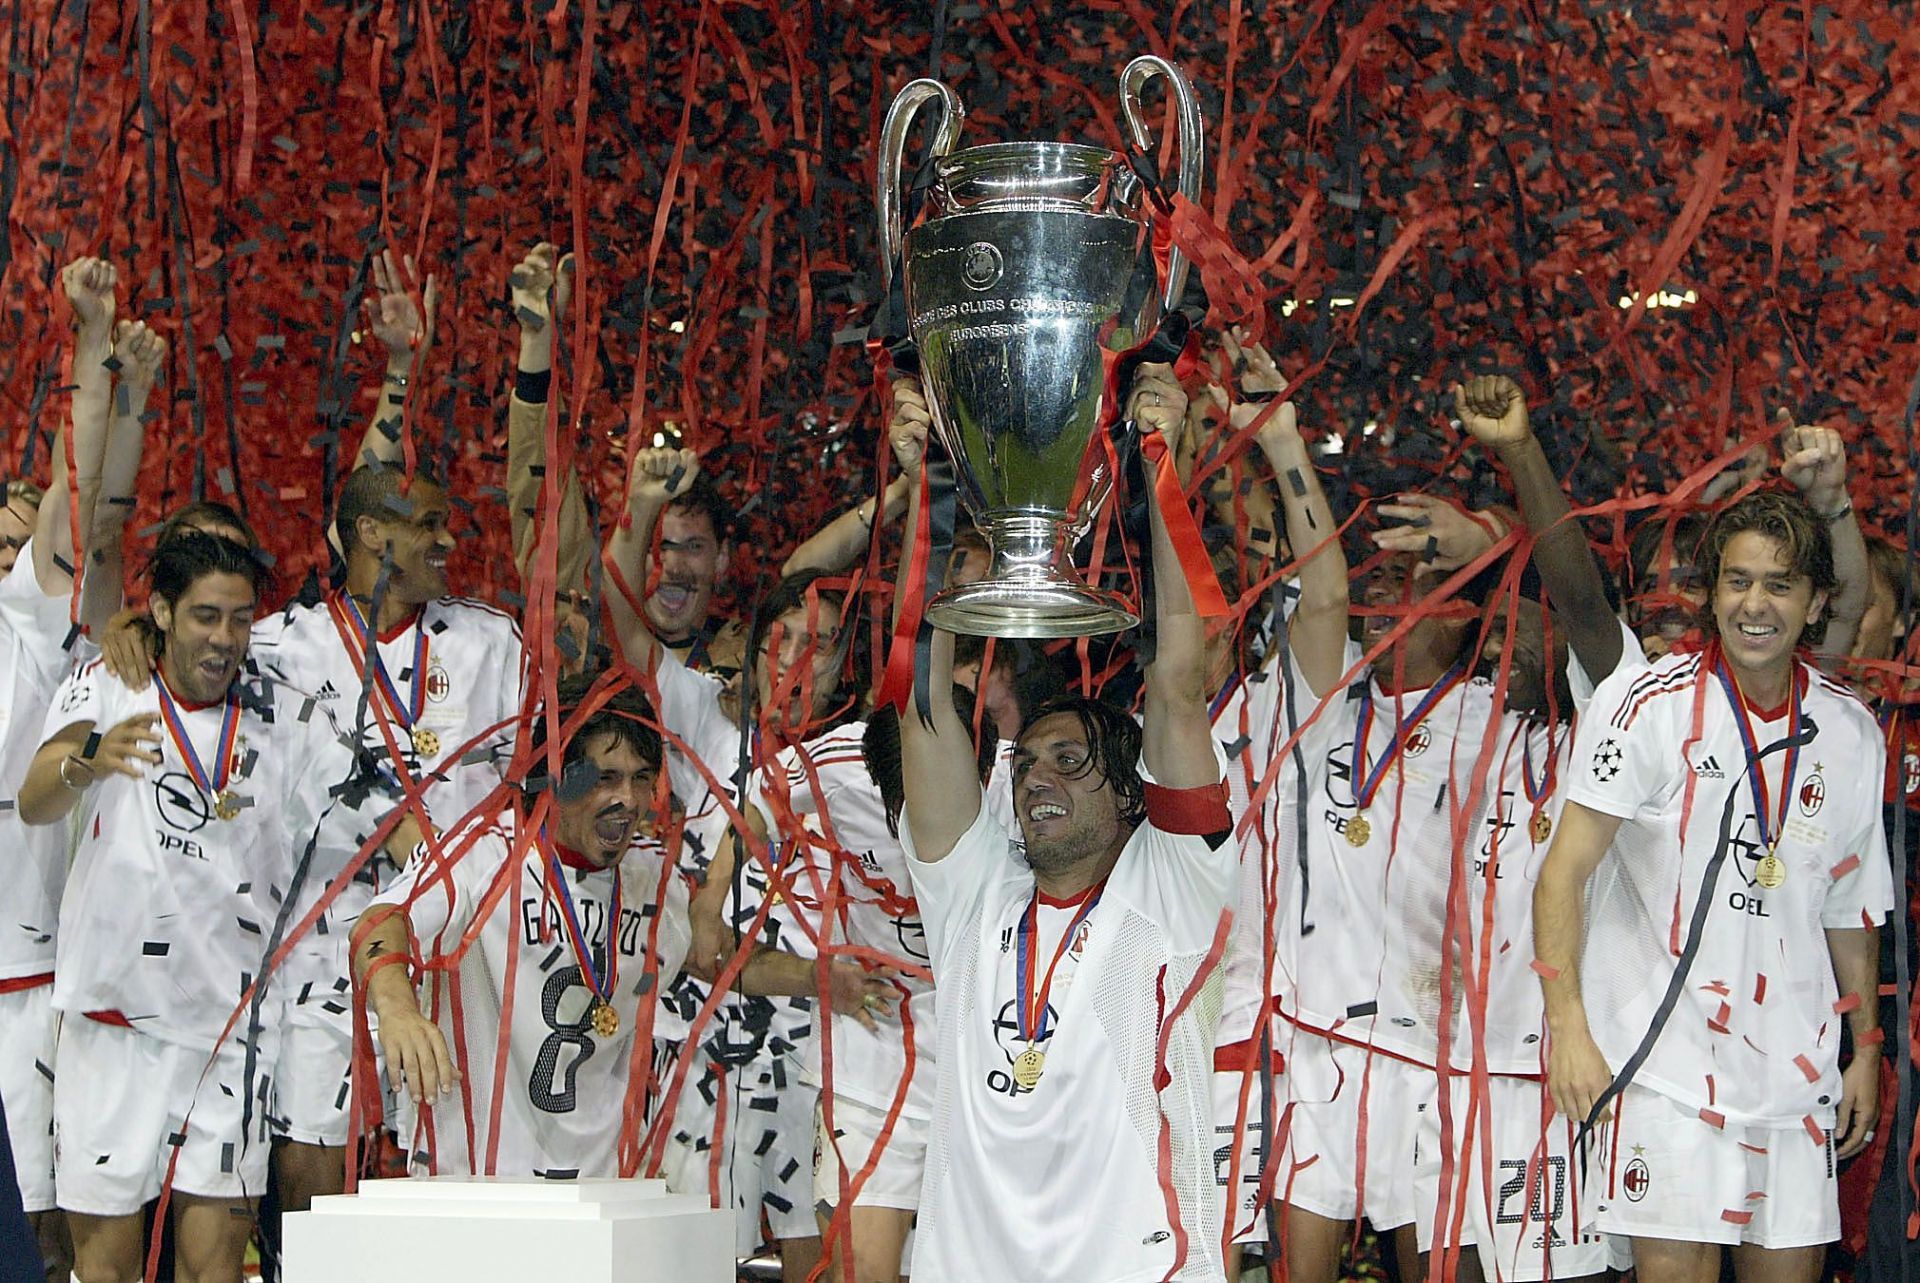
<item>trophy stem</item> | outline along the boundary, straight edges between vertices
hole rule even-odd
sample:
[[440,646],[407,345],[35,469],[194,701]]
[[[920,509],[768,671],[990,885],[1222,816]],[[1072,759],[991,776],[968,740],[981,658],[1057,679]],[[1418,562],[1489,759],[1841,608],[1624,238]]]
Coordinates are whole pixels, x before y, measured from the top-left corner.
[[986,578],[940,592],[927,606],[926,619],[932,625],[950,632],[997,637],[1047,639],[1112,633],[1135,626],[1140,619],[1120,594],[1087,586],[1072,571],[1071,551],[1077,523],[1061,514],[998,513],[988,515],[984,528],[991,554],[991,567]]

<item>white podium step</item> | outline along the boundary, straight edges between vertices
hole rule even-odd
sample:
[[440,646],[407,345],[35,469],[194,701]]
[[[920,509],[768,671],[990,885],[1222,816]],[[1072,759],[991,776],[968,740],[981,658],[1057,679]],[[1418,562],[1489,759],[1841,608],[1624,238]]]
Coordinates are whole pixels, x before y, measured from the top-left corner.
[[442,1177],[362,1182],[357,1194],[316,1198],[311,1211],[283,1218],[284,1283],[339,1283],[401,1277],[412,1283],[521,1283],[534,1278],[566,1278],[571,1283],[734,1283],[734,1229],[730,1212],[711,1210],[702,1199],[668,1194],[661,1180],[546,1181],[534,1179]]

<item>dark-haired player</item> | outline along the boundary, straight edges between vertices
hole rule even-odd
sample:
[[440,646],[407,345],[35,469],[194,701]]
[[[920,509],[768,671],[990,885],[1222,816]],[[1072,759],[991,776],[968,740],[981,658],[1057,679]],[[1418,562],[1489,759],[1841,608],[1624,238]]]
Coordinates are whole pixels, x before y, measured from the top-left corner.
[[[689,940],[686,887],[659,844],[642,831],[657,807],[661,749],[650,708],[631,688],[601,693],[577,678],[562,687],[558,717],[563,725],[579,720],[562,747],[560,777],[550,790],[542,757],[536,786],[507,806],[468,817],[428,844],[406,823],[387,844],[407,866],[361,913],[352,960],[376,1018],[389,1072],[414,1103],[401,1128],[402,1141],[418,1173],[610,1177],[621,1175],[618,1147],[625,1120],[642,1118],[646,1084],[629,1080],[636,1036],[643,1040],[639,1064],[653,1063],[647,1041],[659,987],[679,973]],[[490,1126],[495,1089],[502,1091],[497,1129]],[[505,1064],[498,1064],[502,1022],[508,1023]],[[536,748],[543,748],[547,718],[536,723]]]
[[[939,1077],[912,1268],[921,1283],[991,1278],[1220,1279],[1221,1217],[1214,1172],[1211,1073],[1222,978],[1208,963],[1222,945],[1238,866],[1204,694],[1204,631],[1157,505],[1151,515],[1156,588],[1155,655],[1147,673],[1143,724],[1099,701],[1073,699],[1036,711],[1016,746],[1013,793],[1024,853],[982,805],[970,732],[944,698],[931,701],[931,725],[903,716],[904,841],[940,997]],[[1187,400],[1165,367],[1142,367],[1129,396],[1129,416],[1164,433],[1177,427]],[[891,436],[904,468],[918,468],[925,450],[925,424],[896,418]],[[951,685],[952,636],[935,632],[927,678],[935,692]]]
[[142,1255],[141,1210],[172,1176],[179,1275],[190,1279],[238,1277],[255,1199],[265,1183],[267,1095],[279,1021],[262,996],[240,1008],[264,962],[266,935],[288,894],[291,806],[284,770],[305,752],[300,722],[276,719],[272,707],[238,687],[263,570],[249,549],[193,531],[156,548],[149,587],[162,647],[152,681],[137,692],[93,662],[64,682],[46,719],[46,739],[19,794],[19,813],[31,825],[56,825],[78,808],[79,842],[63,905],[53,1002],[63,1021],[54,1069],[59,1199],[73,1229],[77,1275],[84,1279],[137,1279]]
[[352,472],[337,501],[335,528],[346,557],[346,582],[316,605],[293,604],[256,625],[252,650],[264,675],[302,691],[341,728],[358,751],[334,743],[303,771],[300,787],[309,791],[318,831],[297,834],[296,857],[313,847],[300,876],[292,921],[302,921],[344,872],[359,862],[358,872],[338,891],[321,920],[298,941],[278,976],[288,1001],[287,1052],[275,1087],[281,1197],[285,1210],[304,1210],[313,1196],[343,1189],[352,1011],[345,930],[377,890],[380,863],[362,850],[397,794],[419,790],[435,827],[449,827],[497,788],[522,702],[523,660],[520,631],[510,616],[479,602],[448,595],[446,565],[453,546],[446,490],[423,471],[409,479],[400,469],[379,464]]
[[[1879,806],[1884,746],[1872,715],[1850,693],[1798,658],[1800,645],[1820,639],[1837,584],[1829,526],[1849,513],[1842,472],[1838,486],[1809,488],[1810,499],[1761,491],[1719,513],[1704,536],[1699,561],[1708,590],[1707,649],[1616,673],[1600,685],[1575,745],[1567,802],[1535,894],[1535,939],[1549,1030],[1548,1084],[1560,1113],[1584,1121],[1608,1103],[1613,1126],[1598,1133],[1607,1176],[1597,1209],[1600,1228],[1632,1237],[1636,1271],[1651,1283],[1717,1277],[1723,1245],[1733,1245],[1743,1278],[1813,1280],[1839,1227],[1833,1164],[1863,1148],[1875,1116],[1881,1034],[1875,1002],[1877,928],[1893,901]],[[1843,1033],[1851,1035],[1853,1060],[1841,1070]]]

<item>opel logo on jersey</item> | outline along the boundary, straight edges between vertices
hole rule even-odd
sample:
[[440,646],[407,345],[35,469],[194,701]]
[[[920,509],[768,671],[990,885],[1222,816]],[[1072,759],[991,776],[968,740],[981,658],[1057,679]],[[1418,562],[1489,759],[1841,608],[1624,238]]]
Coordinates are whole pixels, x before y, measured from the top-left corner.
[[1341,744],[1328,752],[1327,761],[1329,769],[1326,778],[1326,792],[1328,800],[1335,806],[1351,808],[1356,805],[1353,789],[1352,766],[1350,761],[1352,750],[1350,744]]
[[1764,853],[1753,832],[1754,819],[1750,815],[1743,818],[1739,828],[1729,842],[1738,872],[1749,887],[1759,886],[1759,865]]
[[896,934],[904,955],[924,961],[930,961],[924,926],[918,918],[898,918],[894,920]]
[[160,777],[154,784],[157,808],[167,825],[180,833],[195,833],[205,826],[212,817],[207,801],[191,777],[181,772],[169,771]]
[[1798,796],[1799,804],[1803,816],[1812,817],[1820,811],[1824,801],[1824,777],[1819,773],[1821,768],[1816,764],[1815,771],[1801,786]]
[[[995,1040],[1011,1066],[1017,1056],[1027,1050],[1027,1043],[1021,1036],[1017,1008],[1019,999],[1009,999],[1001,1007],[993,1023]],[[1035,1046],[1046,1047],[1059,1021],[1058,1009],[1049,1001],[1042,1023],[1045,1035],[1037,1039]]]
[[430,664],[426,678],[425,688],[427,700],[436,703],[444,702],[451,692],[451,684],[450,677],[446,669],[437,661]]

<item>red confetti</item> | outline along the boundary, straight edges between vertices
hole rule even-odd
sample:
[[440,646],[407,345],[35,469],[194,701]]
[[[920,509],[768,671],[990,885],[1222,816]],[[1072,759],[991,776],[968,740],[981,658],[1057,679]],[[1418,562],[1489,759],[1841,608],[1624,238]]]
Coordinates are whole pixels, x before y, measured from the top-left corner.
[[1847,875],[1859,867],[1861,861],[1858,854],[1850,854],[1843,860],[1831,868],[1830,875],[1832,879],[1837,880]]

